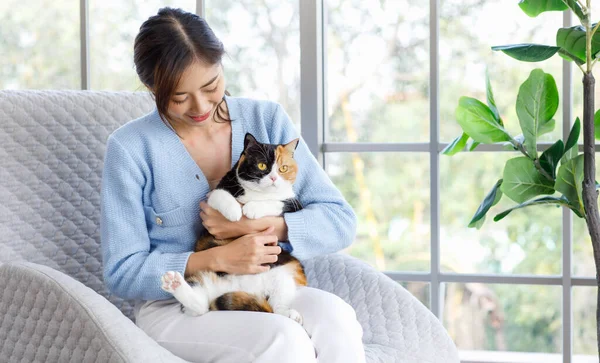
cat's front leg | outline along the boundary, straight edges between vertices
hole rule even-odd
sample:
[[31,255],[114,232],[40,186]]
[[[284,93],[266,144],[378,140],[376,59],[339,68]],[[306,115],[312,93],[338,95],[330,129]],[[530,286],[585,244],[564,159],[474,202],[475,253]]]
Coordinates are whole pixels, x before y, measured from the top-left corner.
[[291,304],[296,295],[297,287],[293,277],[282,274],[284,269],[280,267],[272,280],[268,289],[268,301],[273,310],[273,313],[285,316],[297,322],[301,325],[303,324],[303,319],[300,313],[296,310],[291,308]]
[[188,284],[180,273],[175,271],[167,271],[161,278],[161,288],[165,291],[170,293],[182,304],[184,312],[189,315],[194,316],[202,315],[209,311],[209,301],[208,296],[204,295],[200,291],[196,291]]
[[215,189],[210,195],[207,202],[209,206],[217,210],[226,218],[231,221],[239,221],[242,216],[242,208],[238,202],[230,193],[225,190],[221,189]]
[[257,219],[268,216],[280,216],[283,211],[284,203],[280,201],[250,201],[242,207],[243,214],[250,219]]

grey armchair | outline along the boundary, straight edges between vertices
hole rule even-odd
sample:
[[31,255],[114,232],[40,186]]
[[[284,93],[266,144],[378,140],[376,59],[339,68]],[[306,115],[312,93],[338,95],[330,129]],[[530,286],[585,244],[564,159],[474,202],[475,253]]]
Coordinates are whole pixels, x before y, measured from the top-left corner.
[[[99,240],[100,183],[105,141],[111,132],[125,122],[142,115],[155,107],[148,93],[72,91],[0,91],[0,362],[105,362],[183,362],[153,341],[132,322],[132,303],[111,295],[103,284]],[[399,285],[361,261],[343,254],[333,254],[306,261],[306,269],[310,285],[337,294],[353,306],[364,329],[364,341],[368,362],[409,362],[430,363],[459,362],[456,348],[439,321],[417,300]]]

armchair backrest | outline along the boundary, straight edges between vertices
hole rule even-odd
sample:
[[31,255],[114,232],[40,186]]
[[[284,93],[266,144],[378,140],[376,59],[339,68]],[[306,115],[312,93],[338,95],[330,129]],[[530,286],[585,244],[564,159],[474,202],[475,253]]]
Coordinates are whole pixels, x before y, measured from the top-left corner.
[[105,144],[110,133],[124,123],[147,113],[155,107],[152,97],[148,92],[127,92],[3,90],[0,94],[0,263],[24,260],[48,266],[65,273],[78,280],[107,298],[132,319],[132,304],[108,293],[103,282],[100,243],[100,190]]

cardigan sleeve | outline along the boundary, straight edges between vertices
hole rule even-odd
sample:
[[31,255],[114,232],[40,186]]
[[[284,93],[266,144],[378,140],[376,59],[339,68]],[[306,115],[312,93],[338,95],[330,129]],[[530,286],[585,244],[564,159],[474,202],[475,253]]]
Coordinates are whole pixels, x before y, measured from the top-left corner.
[[101,244],[105,282],[110,292],[125,299],[158,300],[173,297],[160,288],[160,277],[168,270],[178,271],[183,275],[191,252],[179,253],[166,253],[151,249],[142,199],[143,189],[146,179],[141,163],[137,163],[117,139],[112,136],[108,139],[102,178],[101,205]]
[[[310,151],[305,141],[301,138],[294,155],[299,170],[294,186],[297,199],[301,202],[303,209],[296,212],[283,214],[288,228],[288,238],[293,250],[291,254],[300,259],[306,259],[316,256],[338,251],[348,246],[353,242],[356,232],[356,216],[352,208],[332,182],[324,170]],[[299,137],[289,117],[278,103],[275,108],[270,126],[268,130],[271,142],[277,144],[283,144]]]

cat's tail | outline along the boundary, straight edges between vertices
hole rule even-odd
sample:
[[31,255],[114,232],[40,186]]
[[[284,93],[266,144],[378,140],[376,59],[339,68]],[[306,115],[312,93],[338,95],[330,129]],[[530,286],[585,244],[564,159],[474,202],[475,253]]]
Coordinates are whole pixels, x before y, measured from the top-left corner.
[[260,298],[254,295],[240,291],[236,291],[223,294],[211,302],[210,306],[210,310],[234,310],[251,311],[272,313],[273,310],[266,298]]

